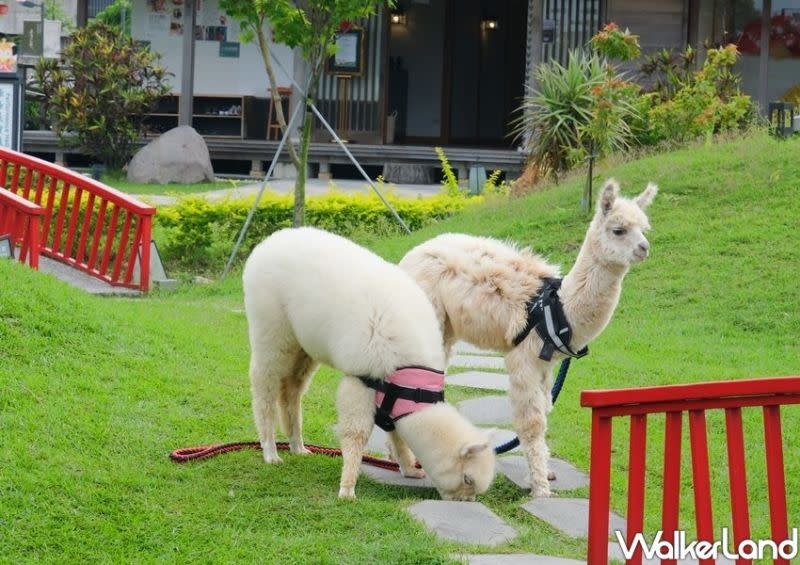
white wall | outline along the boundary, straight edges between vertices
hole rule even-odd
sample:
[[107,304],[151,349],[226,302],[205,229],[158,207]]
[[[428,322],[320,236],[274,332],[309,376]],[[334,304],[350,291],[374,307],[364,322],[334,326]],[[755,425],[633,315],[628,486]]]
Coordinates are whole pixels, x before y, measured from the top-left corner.
[[[40,21],[41,15],[40,6],[26,7],[21,5],[15,0],[4,0],[8,6],[8,13],[0,16],[0,33],[13,34],[22,34],[24,21]],[[72,25],[75,25],[77,14],[77,0],[61,0],[61,10],[65,14]],[[43,0],[35,0],[37,4]],[[62,34],[66,33],[62,26]]]
[[[197,40],[195,44],[195,78],[194,91],[196,95],[251,95],[266,97],[269,84],[260,53],[255,43],[240,45],[240,58],[219,58],[219,41]],[[137,39],[149,41],[152,49],[162,55],[162,63],[173,76],[169,78],[173,93],[179,93],[182,74],[182,34],[170,33],[171,23],[182,23],[182,18],[175,18],[175,9],[182,9],[183,1],[177,6],[173,0],[133,0],[132,35]],[[200,0],[201,10],[198,14],[197,26],[220,26],[219,16],[224,16],[227,27],[227,41],[238,41],[238,24],[219,9],[217,0]],[[290,75],[294,73],[295,56],[287,46],[273,45],[272,50]],[[291,86],[291,80],[276,67],[277,78],[280,86]],[[154,11],[152,7],[154,3],[160,4],[161,11]]]

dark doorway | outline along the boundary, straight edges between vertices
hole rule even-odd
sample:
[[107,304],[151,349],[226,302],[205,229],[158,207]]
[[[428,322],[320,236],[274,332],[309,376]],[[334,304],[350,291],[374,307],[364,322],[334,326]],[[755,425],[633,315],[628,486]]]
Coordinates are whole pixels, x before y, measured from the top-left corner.
[[527,24],[527,0],[406,0],[398,4],[404,17],[402,24],[390,24],[389,47],[389,114],[396,112],[394,143],[449,144],[492,146],[511,146],[510,125],[524,92]]

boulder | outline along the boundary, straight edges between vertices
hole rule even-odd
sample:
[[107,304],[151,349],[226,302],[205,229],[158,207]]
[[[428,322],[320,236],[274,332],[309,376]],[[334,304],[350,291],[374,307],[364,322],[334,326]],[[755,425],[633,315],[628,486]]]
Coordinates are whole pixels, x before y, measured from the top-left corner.
[[388,162],[384,164],[382,176],[386,182],[401,184],[435,184],[433,167],[420,164]]
[[138,151],[128,165],[127,178],[130,182],[163,184],[172,183],[189,184],[215,180],[208,149],[204,140],[191,126],[179,126],[168,131]]

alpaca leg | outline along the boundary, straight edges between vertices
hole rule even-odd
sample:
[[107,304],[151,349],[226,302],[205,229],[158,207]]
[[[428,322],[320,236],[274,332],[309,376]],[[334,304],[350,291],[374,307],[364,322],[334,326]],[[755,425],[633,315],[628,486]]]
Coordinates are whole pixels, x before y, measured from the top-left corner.
[[416,467],[416,457],[396,430],[389,433],[391,452],[391,458],[399,464],[402,475],[406,477],[417,478],[422,478],[426,476],[423,470]]
[[310,452],[304,447],[302,431],[302,417],[301,400],[307,389],[311,379],[319,366],[302,350],[297,356],[290,374],[281,381],[278,405],[281,424],[284,434],[289,438],[291,454],[309,454]]
[[530,479],[532,495],[536,497],[546,497],[550,495],[548,464],[549,460],[549,449],[546,443],[547,417],[547,398],[541,386],[537,383],[525,381],[523,376],[520,380],[512,378],[510,394],[514,424],[516,430],[531,473]]
[[268,357],[259,352],[255,352],[251,357],[250,372],[252,399],[252,408],[264,458],[267,463],[281,463],[282,459],[278,456],[275,441],[275,412],[281,381],[281,371],[280,363],[277,359]]
[[366,387],[357,378],[345,376],[340,383],[337,394],[338,423],[337,427],[342,453],[343,465],[340,483],[339,498],[355,498],[355,485],[358,477],[361,460],[368,440],[374,425],[374,413],[375,409],[374,400],[375,394],[373,390]]

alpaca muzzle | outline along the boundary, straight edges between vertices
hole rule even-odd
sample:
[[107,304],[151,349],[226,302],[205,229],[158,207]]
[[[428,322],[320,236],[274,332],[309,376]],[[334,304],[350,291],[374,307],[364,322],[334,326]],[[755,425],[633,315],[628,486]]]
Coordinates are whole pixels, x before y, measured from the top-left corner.
[[424,367],[409,366],[400,368],[384,379],[361,376],[358,377],[366,386],[376,391],[375,398],[376,407],[375,420],[376,425],[387,432],[395,429],[395,422],[401,418],[422,410],[438,402],[444,402],[444,372]]

